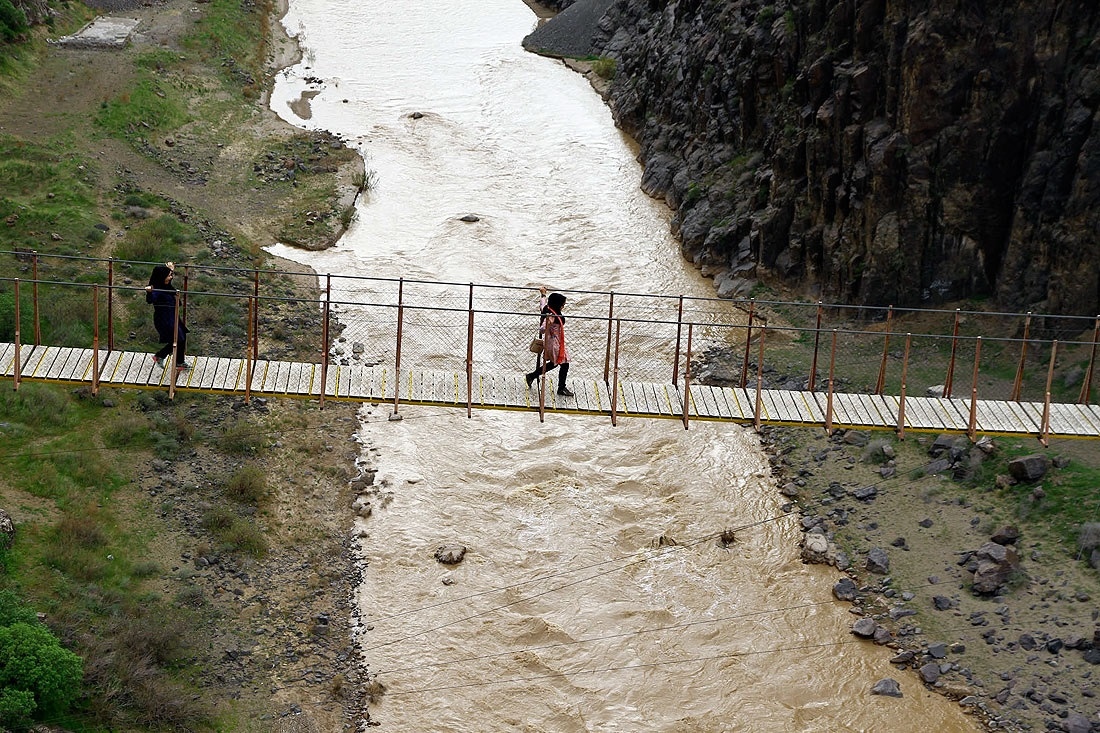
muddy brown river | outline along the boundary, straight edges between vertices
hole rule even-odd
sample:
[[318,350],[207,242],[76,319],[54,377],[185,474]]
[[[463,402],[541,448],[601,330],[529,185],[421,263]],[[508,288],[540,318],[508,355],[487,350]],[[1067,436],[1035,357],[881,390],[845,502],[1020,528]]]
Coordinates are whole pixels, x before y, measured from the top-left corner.
[[[913,675],[888,664],[892,651],[853,638],[848,606],[831,599],[835,570],[800,563],[798,515],[785,514],[754,432],[739,427],[625,419],[615,428],[601,420],[552,414],[541,424],[536,415],[405,407],[395,422],[386,406],[363,407],[363,464],[378,471],[374,513],[356,527],[366,571],[357,596],[362,620],[357,636],[364,660],[386,689],[366,710],[382,732],[460,732],[977,731],[956,704],[924,690]],[[290,123],[339,133],[363,154],[373,182],[346,237],[331,251],[305,254],[277,245],[271,250],[325,272],[559,288],[711,296],[712,288],[682,257],[668,230],[669,211],[641,193],[635,153],[588,82],[559,63],[525,53],[519,44],[537,20],[522,0],[359,2],[292,0],[284,25],[303,47],[303,61],[279,77],[271,106]],[[469,548],[461,564],[445,567],[432,554],[450,542]],[[885,676],[900,680],[903,698],[870,696],[871,685]],[[599,356],[573,353],[573,374],[594,375],[603,367]]]

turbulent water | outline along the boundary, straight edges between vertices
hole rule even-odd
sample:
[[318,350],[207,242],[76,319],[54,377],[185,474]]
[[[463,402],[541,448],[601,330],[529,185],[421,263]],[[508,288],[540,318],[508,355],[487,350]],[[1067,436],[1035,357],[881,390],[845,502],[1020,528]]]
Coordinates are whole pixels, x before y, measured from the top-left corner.
[[[365,581],[359,592],[362,657],[385,688],[363,712],[384,731],[951,731],[976,730],[959,708],[888,665],[890,651],[853,639],[847,607],[830,599],[836,572],[799,563],[797,514],[784,514],[754,433],[737,427],[623,420],[617,427],[595,418],[524,414],[404,407],[401,422],[387,419],[392,409],[376,405],[363,410],[364,462],[377,469],[382,498],[361,526]],[[643,293],[710,295],[709,285],[682,261],[668,231],[669,211],[642,195],[635,154],[588,83],[561,64],[522,52],[519,41],[535,26],[535,15],[519,0],[336,3],[331,0],[293,0],[284,24],[303,46],[304,59],[277,81],[273,109],[296,125],[333,130],[362,151],[373,183],[347,236],[331,251],[307,255],[276,245],[275,253],[308,263],[320,272]],[[449,542],[469,548],[462,564],[444,567],[432,555]],[[900,679],[904,698],[869,696],[870,687],[883,676]],[[574,374],[596,374],[596,358],[573,353]]]

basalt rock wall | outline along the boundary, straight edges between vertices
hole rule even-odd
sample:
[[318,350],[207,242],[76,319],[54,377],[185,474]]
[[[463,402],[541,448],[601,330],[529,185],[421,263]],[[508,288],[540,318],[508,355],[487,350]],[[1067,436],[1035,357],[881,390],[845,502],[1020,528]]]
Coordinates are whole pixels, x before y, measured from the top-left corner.
[[1086,0],[997,3],[960,0],[889,1],[617,0],[599,22],[594,50],[617,61],[609,101],[618,124],[639,142],[645,191],[670,203],[685,256],[726,283],[768,272],[812,297],[863,304],[931,305],[969,296],[991,296],[1003,308],[1092,315],[1100,310],[1100,2]]

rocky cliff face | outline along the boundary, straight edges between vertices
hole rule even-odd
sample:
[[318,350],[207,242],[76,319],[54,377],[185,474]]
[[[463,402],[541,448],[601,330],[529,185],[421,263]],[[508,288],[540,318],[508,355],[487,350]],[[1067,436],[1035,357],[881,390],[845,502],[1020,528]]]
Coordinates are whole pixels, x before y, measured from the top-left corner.
[[734,292],[739,280],[767,270],[802,288],[807,296],[865,304],[930,305],[970,295],[992,295],[1003,308],[1091,315],[1100,312],[1100,6],[1095,0],[1009,2],[832,0],[617,0],[601,20],[596,51],[618,61],[609,101],[619,124],[641,144],[645,190],[671,204],[685,255],[715,277],[720,290]]

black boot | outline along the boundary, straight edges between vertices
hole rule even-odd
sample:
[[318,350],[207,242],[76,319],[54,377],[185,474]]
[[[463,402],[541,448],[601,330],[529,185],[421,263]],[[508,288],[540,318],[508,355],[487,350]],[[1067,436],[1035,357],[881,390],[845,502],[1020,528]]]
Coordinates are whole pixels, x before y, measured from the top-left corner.
[[558,383],[557,394],[566,397],[575,397],[574,393],[566,386],[567,375],[569,370],[569,364],[567,362],[560,365],[559,378]]

